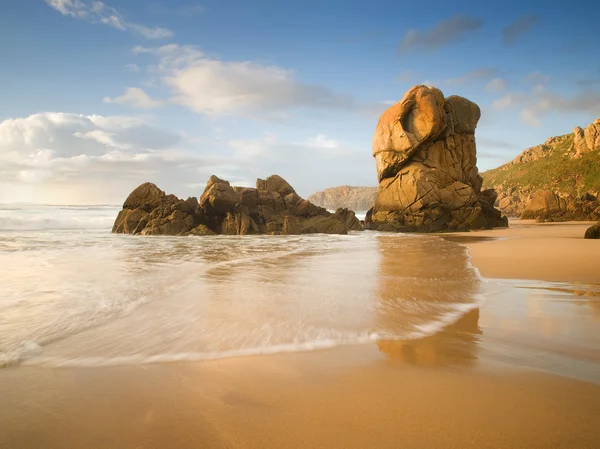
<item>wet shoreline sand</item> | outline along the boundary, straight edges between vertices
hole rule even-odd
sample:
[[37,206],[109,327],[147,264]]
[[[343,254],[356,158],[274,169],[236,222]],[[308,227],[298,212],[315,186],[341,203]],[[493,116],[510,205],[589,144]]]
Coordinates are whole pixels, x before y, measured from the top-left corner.
[[442,237],[468,246],[472,261],[483,276],[491,278],[541,280],[553,282],[570,282],[600,284],[600,271],[598,264],[600,257],[600,241],[584,239],[585,231],[594,223],[588,222],[549,223],[538,224],[531,220],[513,220],[508,229],[496,229],[488,231],[474,231],[467,234],[447,234]]
[[[585,249],[577,237],[586,224],[541,225],[520,223],[510,229],[449,237],[469,246],[473,264],[487,278],[536,279],[570,284],[549,284],[538,290],[536,282],[517,282],[514,290],[469,312],[442,332],[413,341],[384,341],[318,351],[244,357],[210,361],[92,368],[58,368],[23,366],[0,370],[0,448],[318,448],[391,448],[540,447],[591,448],[600,446],[600,354],[592,339],[590,345],[572,346],[575,330],[600,324],[597,290],[588,285],[600,283],[593,267],[597,251]],[[563,374],[551,364],[566,357],[568,370]],[[590,247],[597,243],[580,240]],[[585,292],[573,296],[569,290]],[[555,292],[547,288],[567,290]]]

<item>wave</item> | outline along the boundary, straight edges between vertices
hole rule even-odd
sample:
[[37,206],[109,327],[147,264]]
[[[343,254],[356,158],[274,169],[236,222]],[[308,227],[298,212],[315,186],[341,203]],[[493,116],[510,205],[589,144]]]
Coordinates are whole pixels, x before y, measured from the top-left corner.
[[[26,351],[13,360],[13,364],[59,367],[101,367],[199,361],[214,360],[262,355],[268,355],[284,353],[309,352],[340,347],[366,344],[382,340],[411,341],[429,337],[442,331],[453,324],[465,315],[480,306],[479,302],[464,304],[459,304],[438,319],[429,323],[415,326],[415,331],[410,332],[403,335],[397,335],[380,332],[370,332],[358,333],[353,336],[337,338],[323,338],[301,342],[283,343],[256,347],[219,351],[164,353],[151,355],[145,354],[137,354],[125,356],[105,357],[76,357],[72,358],[44,357],[42,353],[43,349],[33,342],[27,342]],[[482,296],[477,298],[482,301]]]
[[0,231],[24,231],[47,230],[61,230],[84,229],[111,229],[114,222],[115,216],[100,216],[76,217],[72,216],[58,217],[51,218],[42,216],[24,217],[0,217]]

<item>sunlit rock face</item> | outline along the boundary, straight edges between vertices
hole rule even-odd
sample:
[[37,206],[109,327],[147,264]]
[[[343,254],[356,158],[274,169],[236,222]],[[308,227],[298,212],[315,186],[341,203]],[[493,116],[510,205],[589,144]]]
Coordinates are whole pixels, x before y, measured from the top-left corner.
[[232,187],[229,182],[212,175],[199,199],[192,196],[186,200],[180,199],[173,195],[168,195],[152,183],[145,183],[139,186],[129,195],[115,221],[112,233],[119,233],[149,235],[195,235],[200,236],[220,234],[235,235],[260,234],[282,235],[315,233],[338,234],[347,234],[349,230],[363,230],[363,225],[356,217],[353,211],[346,209],[338,209],[334,214],[313,204],[297,195],[294,189],[284,179],[277,175],[273,175],[263,180],[258,178],[256,188]]
[[414,231],[425,232],[452,231],[506,227],[509,221],[493,206],[497,196],[493,190],[481,191],[482,180],[477,168],[475,130],[481,114],[478,105],[457,95],[445,98],[440,89],[420,85],[412,88],[405,94],[402,100],[383,113],[377,125],[373,139],[373,155],[376,161],[379,190],[375,205],[368,213],[365,221],[367,228],[376,230],[406,232]]

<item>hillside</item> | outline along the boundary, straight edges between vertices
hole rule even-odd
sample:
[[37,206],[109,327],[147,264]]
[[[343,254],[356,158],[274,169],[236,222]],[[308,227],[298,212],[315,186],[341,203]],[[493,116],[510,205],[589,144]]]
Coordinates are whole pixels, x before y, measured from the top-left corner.
[[367,211],[373,206],[378,192],[378,187],[366,187],[346,186],[331,187],[319,192],[314,193],[307,198],[312,203],[330,210],[335,210],[340,207],[347,208],[356,211]]
[[498,206],[507,216],[520,216],[526,204],[536,190],[547,189],[564,196],[569,195],[577,197],[589,192],[597,196],[600,192],[600,119],[598,119],[584,129],[576,127],[573,133],[549,138],[545,143],[527,149],[512,161],[497,168],[482,173],[484,188],[494,188],[498,194]]

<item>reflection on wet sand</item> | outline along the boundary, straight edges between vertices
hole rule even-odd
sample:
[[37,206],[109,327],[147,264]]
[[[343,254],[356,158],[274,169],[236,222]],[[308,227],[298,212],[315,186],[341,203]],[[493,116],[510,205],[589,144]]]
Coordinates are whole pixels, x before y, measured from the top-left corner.
[[376,319],[377,328],[393,334],[408,323],[420,330],[423,335],[413,335],[418,338],[404,340],[392,339],[381,339],[377,341],[378,348],[388,357],[396,361],[429,366],[450,365],[472,365],[476,359],[478,336],[482,332],[478,325],[479,316],[478,299],[480,280],[470,266],[468,256],[462,247],[454,243],[432,237],[424,237],[416,239],[400,239],[395,236],[379,236],[378,243],[380,258],[379,293]]
[[476,353],[479,340],[478,335],[482,334],[482,330],[478,327],[479,313],[478,308],[469,312],[454,323],[446,327],[443,331],[430,336],[414,340],[403,341],[393,340],[378,340],[377,345],[380,351],[392,360],[416,365],[429,366],[473,366],[477,359]]

